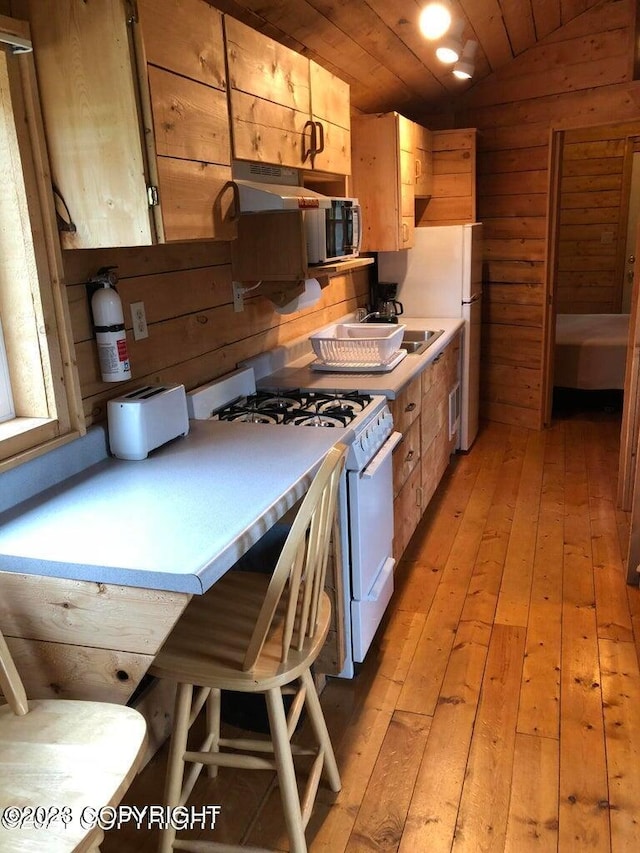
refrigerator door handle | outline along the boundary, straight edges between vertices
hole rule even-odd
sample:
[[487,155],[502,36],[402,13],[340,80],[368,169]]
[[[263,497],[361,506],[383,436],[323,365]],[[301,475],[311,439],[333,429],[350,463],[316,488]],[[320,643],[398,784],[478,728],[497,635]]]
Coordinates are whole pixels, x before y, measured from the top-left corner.
[[482,296],[482,292],[478,292],[473,295],[469,300],[463,300],[462,304],[472,304],[481,300]]

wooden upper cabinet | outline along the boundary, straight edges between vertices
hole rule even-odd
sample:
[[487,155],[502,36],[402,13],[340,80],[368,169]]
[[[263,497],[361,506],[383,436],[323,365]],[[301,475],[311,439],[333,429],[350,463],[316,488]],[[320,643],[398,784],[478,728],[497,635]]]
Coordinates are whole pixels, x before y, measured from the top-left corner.
[[363,226],[362,252],[393,251],[408,248],[413,244],[414,212],[414,179],[415,171],[412,146],[413,142],[411,123],[395,112],[380,114],[358,115],[352,118],[352,177],[353,195],[358,198],[362,208]]
[[136,0],[137,18],[132,25],[127,18],[127,5],[120,0],[99,0],[89,3],[78,0],[29,0],[29,15],[53,179],[78,230],[61,232],[62,247],[77,248],[146,245],[153,243],[197,239],[231,239],[236,235],[235,208],[231,186],[230,143],[221,14],[203,0]]
[[[230,110],[233,133],[233,154],[235,159],[349,175],[351,155],[349,86],[312,61],[230,17],[224,19],[229,77]],[[324,142],[323,150],[314,155],[312,148],[320,149]]]
[[415,198],[431,196],[431,136],[429,131],[395,112],[381,114],[361,115],[352,117],[352,153],[353,165],[352,178],[353,194],[362,204],[364,229],[362,250],[366,252],[379,251],[393,251],[410,248],[414,241],[415,215]]

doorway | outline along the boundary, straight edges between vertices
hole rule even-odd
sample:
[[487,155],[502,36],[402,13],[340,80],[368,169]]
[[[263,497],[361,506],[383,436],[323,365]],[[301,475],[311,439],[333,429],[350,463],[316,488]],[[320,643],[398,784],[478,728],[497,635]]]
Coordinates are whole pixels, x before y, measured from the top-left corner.
[[[596,322],[601,315],[609,315],[617,330],[618,367],[611,385],[622,395],[626,385],[624,365],[628,344],[625,317],[631,307],[632,284],[629,280],[628,258],[636,254],[627,250],[627,231],[635,232],[631,217],[637,217],[640,200],[639,148],[640,122],[628,122],[592,127],[553,131],[551,140],[552,170],[550,193],[548,272],[549,301],[546,321],[545,374],[545,423],[551,423],[555,374],[566,376],[566,370],[556,370],[555,359],[556,316],[562,314],[563,325],[575,316],[579,326],[584,326],[585,315],[593,315]],[[575,384],[589,386],[589,376],[585,382],[581,377]],[[621,466],[621,482],[628,474]]]

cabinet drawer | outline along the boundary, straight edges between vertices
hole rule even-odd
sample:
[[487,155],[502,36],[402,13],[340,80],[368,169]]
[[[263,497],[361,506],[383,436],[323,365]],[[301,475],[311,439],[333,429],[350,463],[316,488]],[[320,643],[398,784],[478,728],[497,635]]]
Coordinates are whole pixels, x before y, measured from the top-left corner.
[[421,392],[421,380],[419,375],[402,389],[395,400],[389,401],[389,405],[392,412],[395,428],[404,435],[408,428],[418,416],[420,414]]
[[420,426],[421,426],[420,417],[411,424],[403,435],[403,439],[393,452],[393,469],[394,497],[397,495],[413,470],[419,462],[420,458],[420,443],[421,437]]

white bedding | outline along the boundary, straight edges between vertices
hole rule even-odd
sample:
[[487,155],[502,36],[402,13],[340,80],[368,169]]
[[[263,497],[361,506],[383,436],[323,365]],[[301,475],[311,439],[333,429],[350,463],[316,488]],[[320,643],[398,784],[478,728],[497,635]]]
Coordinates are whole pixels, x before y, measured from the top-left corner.
[[554,386],[587,390],[624,389],[629,314],[558,314],[556,320]]

